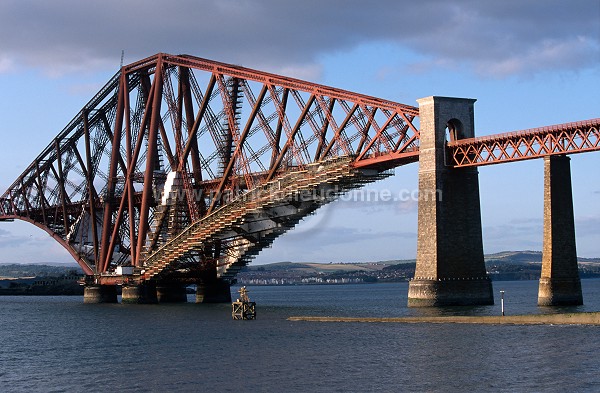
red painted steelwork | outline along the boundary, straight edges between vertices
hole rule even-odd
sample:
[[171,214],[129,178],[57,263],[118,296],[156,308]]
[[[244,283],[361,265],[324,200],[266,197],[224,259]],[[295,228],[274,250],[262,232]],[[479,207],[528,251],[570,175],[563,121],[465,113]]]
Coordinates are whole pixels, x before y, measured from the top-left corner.
[[[185,55],[158,54],[123,67],[80,111],[0,198],[0,221],[25,220],[45,230],[71,253],[85,271],[104,284],[119,284],[124,278],[115,277],[114,270],[121,265],[136,265],[136,280],[155,279],[167,271],[171,279],[183,282],[217,270],[230,279],[253,256],[307,215],[345,191],[390,175],[389,169],[419,160],[419,111],[415,107],[287,77]],[[449,156],[455,166],[483,165],[550,155],[599,150],[598,119],[588,121],[448,143]]]
[[[122,68],[54,139],[13,184],[0,199],[1,218],[16,217],[43,227],[73,254],[87,272],[91,268],[99,275],[121,265],[143,266],[148,254],[165,244],[188,226],[227,204],[235,195],[254,189],[292,171],[301,171],[309,165],[342,156],[353,157],[357,167],[367,166],[383,170],[416,160],[418,145],[418,109],[407,105],[269,73],[194,57],[158,54]],[[199,250],[195,258],[217,261],[232,251],[220,240]],[[166,190],[175,196],[163,195]]]
[[538,158],[546,156],[587,152],[600,150],[600,118],[585,121],[573,122],[508,133],[459,140],[448,143],[449,155],[453,166],[458,167],[487,165],[515,161]]

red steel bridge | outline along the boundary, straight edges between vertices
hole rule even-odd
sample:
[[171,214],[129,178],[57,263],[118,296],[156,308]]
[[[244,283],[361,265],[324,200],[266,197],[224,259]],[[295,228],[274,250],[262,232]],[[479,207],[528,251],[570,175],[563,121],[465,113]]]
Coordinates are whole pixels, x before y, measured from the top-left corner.
[[[88,285],[135,285],[153,281],[192,283],[217,279],[232,283],[236,273],[273,240],[340,194],[391,175],[394,167],[419,161],[420,144],[420,108],[286,77],[185,55],[158,54],[121,68],[119,72],[89,101],[0,197],[0,221],[24,220],[44,230],[69,251],[88,277]],[[599,118],[565,124],[477,138],[467,138],[449,122],[446,147],[446,166],[457,168],[600,150]]]

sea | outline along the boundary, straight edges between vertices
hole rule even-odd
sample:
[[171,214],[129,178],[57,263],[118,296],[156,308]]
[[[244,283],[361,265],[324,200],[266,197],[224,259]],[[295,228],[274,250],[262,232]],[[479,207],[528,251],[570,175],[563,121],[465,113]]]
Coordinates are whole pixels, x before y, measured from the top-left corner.
[[504,291],[505,314],[600,311],[600,279],[582,280],[585,306],[566,308],[537,307],[537,281],[493,282],[496,305],[481,307],[436,308],[407,308],[408,283],[248,287],[250,299],[257,302],[257,319],[248,321],[232,320],[230,304],[194,304],[192,294],[187,304],[135,305],[115,304],[83,304],[82,297],[0,297],[0,392],[566,392],[600,392],[600,326],[537,326],[288,321],[290,316],[330,316],[389,317],[427,315],[501,315],[500,289]]

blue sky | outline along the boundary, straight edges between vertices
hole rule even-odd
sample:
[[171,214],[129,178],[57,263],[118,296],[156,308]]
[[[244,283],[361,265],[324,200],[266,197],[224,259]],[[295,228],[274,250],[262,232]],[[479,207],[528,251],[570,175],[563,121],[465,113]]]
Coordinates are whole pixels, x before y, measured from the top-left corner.
[[[477,136],[600,117],[600,0],[546,1],[370,1],[301,1],[183,0],[156,3],[145,1],[6,1],[0,3],[0,35],[0,58],[0,188],[2,193],[119,67],[121,50],[125,50],[125,64],[159,52],[184,53],[287,75],[413,105],[418,98],[434,95],[476,98],[475,115]],[[282,261],[367,261],[415,258],[416,250],[417,203],[410,200],[387,202],[341,200],[323,208],[258,256],[254,263]],[[543,163],[542,159],[479,168],[485,253],[507,250],[542,250]],[[571,155],[578,253],[586,257],[600,257],[600,153]],[[70,256],[45,233],[26,223],[0,223],[0,263],[72,262]],[[394,177],[367,187],[370,192],[390,191],[394,196],[417,189],[417,164],[397,168]]]

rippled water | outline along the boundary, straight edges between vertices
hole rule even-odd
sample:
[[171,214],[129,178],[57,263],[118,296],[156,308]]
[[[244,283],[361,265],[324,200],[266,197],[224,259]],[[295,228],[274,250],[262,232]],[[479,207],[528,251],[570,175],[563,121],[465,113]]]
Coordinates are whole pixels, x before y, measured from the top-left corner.
[[[169,305],[84,305],[80,297],[0,297],[0,391],[47,392],[113,391],[316,392],[455,392],[469,391],[528,392],[600,391],[600,327],[578,326],[535,326],[431,324],[343,323],[290,322],[285,318],[295,315],[376,316],[428,315],[455,313],[474,315],[499,315],[500,309],[498,295],[494,306],[444,309],[407,309],[406,304],[407,284],[276,287],[251,287],[250,297],[258,303],[258,319],[254,321],[233,321],[230,315],[230,305],[197,305],[192,303]],[[494,283],[495,293],[504,288],[507,314],[552,312],[556,310],[536,307],[537,281]],[[583,280],[585,306],[560,311],[600,311],[600,280]]]

